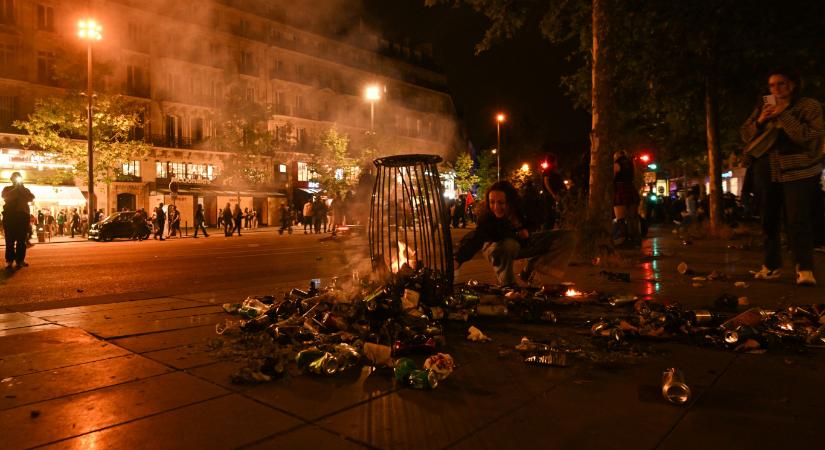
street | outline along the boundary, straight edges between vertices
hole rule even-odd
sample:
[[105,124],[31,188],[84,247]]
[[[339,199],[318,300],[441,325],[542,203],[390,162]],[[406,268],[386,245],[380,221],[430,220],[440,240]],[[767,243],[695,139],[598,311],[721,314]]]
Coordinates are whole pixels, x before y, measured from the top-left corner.
[[367,259],[365,238],[333,240],[330,234],[306,235],[299,231],[291,235],[280,235],[275,228],[246,232],[240,237],[225,238],[219,230],[210,231],[210,238],[175,238],[164,240],[97,242],[82,241],[36,245],[28,250],[27,260],[30,266],[21,270],[0,272],[0,306],[27,304],[106,296],[122,296],[133,298],[139,293],[145,296],[169,295],[225,289],[285,284],[303,287],[310,278],[325,278],[333,276],[349,276],[360,255]]

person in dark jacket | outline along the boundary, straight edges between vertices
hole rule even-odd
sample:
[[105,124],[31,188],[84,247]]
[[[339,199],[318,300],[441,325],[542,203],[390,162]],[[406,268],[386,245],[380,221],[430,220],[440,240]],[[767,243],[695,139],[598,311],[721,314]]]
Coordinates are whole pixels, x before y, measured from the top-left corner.
[[4,202],[2,223],[5,240],[5,257],[7,269],[11,269],[14,263],[18,269],[29,265],[25,261],[27,246],[27,230],[31,230],[30,221],[29,204],[35,198],[31,191],[23,185],[22,175],[18,172],[14,172],[10,177],[12,184],[2,189],[2,197]]
[[235,225],[234,229],[230,232],[230,236],[237,230],[239,238],[241,235],[241,230],[243,223],[244,217],[244,213],[236,203],[234,211],[234,220]]
[[462,239],[455,255],[457,267],[469,260],[480,250],[493,266],[499,284],[512,286],[516,284],[513,266],[514,261],[520,259],[529,259],[518,277],[524,282],[528,283],[532,280],[534,272],[560,279],[564,273],[575,246],[575,236],[573,232],[561,230],[534,232],[538,224],[528,223],[521,208],[519,195],[514,186],[506,181],[499,181],[491,186],[485,195],[485,205],[478,222],[477,228]]
[[157,229],[155,234],[155,238],[161,240],[161,241],[165,240],[164,233],[165,235],[166,214],[163,208],[163,203],[160,203],[157,209],[156,217]]
[[231,206],[229,202],[227,202],[225,207],[221,215],[224,226],[225,237],[231,237],[233,229],[232,211]]
[[202,230],[204,237],[208,237],[209,236],[204,225],[205,220],[204,215],[203,205],[198,203],[194,218],[194,238],[198,238],[198,229]]

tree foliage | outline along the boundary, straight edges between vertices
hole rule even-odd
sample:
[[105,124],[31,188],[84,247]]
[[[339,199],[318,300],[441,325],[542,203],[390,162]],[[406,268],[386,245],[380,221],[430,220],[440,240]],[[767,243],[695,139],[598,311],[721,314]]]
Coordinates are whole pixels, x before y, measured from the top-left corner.
[[321,134],[319,153],[313,157],[310,168],[314,174],[314,180],[318,181],[321,188],[326,192],[342,199],[348,191],[353,188],[357,180],[354,172],[358,167],[358,161],[349,156],[349,139],[347,135],[339,133],[334,126]]
[[468,192],[478,182],[479,177],[473,173],[474,162],[471,156],[467,153],[463,153],[458,156],[453,164],[453,169],[455,173],[455,186],[462,192]]
[[[27,133],[19,139],[24,147],[43,151],[52,155],[56,162],[73,165],[73,176],[86,180],[88,176],[88,131],[87,98],[79,93],[73,92],[64,95],[47,97],[36,100],[34,110],[25,121],[14,121],[14,126]],[[92,138],[94,145],[94,164],[93,171],[96,181],[109,183],[114,180],[123,164],[130,160],[143,158],[151,148],[148,144],[133,137],[135,129],[142,127],[141,118],[144,107],[119,95],[96,94],[93,107],[93,123]]]
[[477,192],[479,196],[483,196],[491,185],[497,181],[496,164],[496,156],[489,152],[482,152],[477,155],[478,165],[475,171],[475,174],[478,178],[476,183],[477,187]]

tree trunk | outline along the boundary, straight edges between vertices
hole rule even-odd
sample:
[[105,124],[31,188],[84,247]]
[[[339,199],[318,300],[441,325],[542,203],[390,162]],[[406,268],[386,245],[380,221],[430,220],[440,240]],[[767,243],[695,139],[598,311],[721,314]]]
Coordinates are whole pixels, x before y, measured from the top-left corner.
[[613,190],[612,175],[612,152],[610,147],[615,141],[609,116],[610,111],[614,108],[611,90],[608,39],[609,30],[608,23],[608,8],[611,0],[592,0],[592,33],[593,37],[592,52],[592,126],[591,133],[589,194],[587,209],[587,231],[593,248],[582,248],[585,253],[597,254],[603,245],[612,246],[610,235],[612,216],[612,194]]
[[722,190],[721,177],[721,156],[719,144],[719,119],[717,79],[712,72],[706,79],[705,88],[706,128],[710,188],[708,193],[709,203],[710,233],[715,236],[721,231],[723,223]]

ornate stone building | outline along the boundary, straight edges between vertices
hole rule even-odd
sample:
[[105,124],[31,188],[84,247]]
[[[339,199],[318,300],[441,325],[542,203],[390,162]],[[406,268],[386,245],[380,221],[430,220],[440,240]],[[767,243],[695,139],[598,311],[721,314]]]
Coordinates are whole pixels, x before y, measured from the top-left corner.
[[[258,210],[264,223],[274,223],[280,201],[302,202],[302,192],[310,191],[308,163],[318,148],[318,135],[333,127],[350,138],[350,152],[356,156],[368,142],[379,142],[378,155],[401,153],[435,153],[449,156],[457,146],[455,114],[444,76],[429,63],[428,48],[389,42],[357,25],[347,34],[304,26],[313,11],[291,11],[296,7],[285,1],[243,0],[112,0],[108,1],[42,0],[0,0],[0,181],[6,181],[11,170],[26,170],[30,185],[45,170],[54,169],[37,152],[20,148],[12,122],[26,117],[38,98],[66,93],[66,89],[85,90],[86,43],[77,37],[77,21],[92,16],[102,25],[103,39],[93,44],[94,90],[124,94],[144,105],[145,126],[135,134],[153,146],[148,157],[123,162],[118,181],[96,187],[97,205],[107,211],[125,208],[150,208],[162,200],[171,201],[170,182],[175,178],[180,188],[175,200],[187,219],[198,202],[205,205],[209,222],[214,224],[217,210],[227,202]],[[262,175],[258,181],[240,186],[220,177],[227,163],[238,159],[234,150],[215,145],[229,96],[240,96],[243,102],[269,107],[267,126],[276,138],[270,149],[252,165]],[[70,200],[41,198],[39,206],[53,209],[80,203],[75,192]],[[367,85],[377,86],[382,98],[371,103],[363,96]]]

